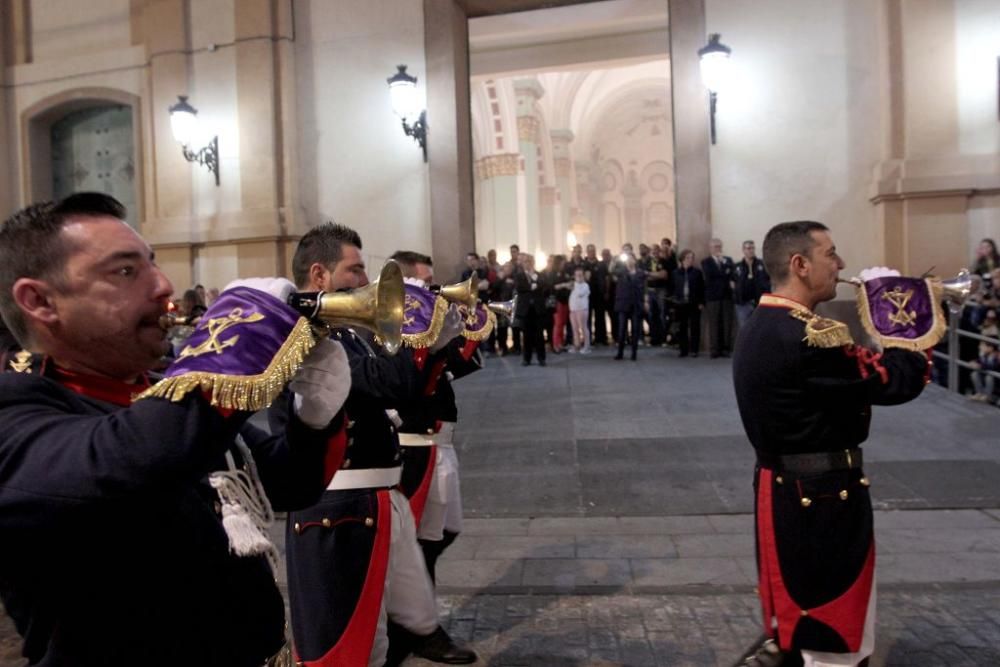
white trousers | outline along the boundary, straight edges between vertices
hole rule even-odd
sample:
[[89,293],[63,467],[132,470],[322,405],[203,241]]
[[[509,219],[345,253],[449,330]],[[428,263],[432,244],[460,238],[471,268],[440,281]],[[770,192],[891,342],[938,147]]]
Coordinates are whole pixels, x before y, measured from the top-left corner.
[[806,650],[801,651],[803,657],[804,667],[854,667],[874,652],[875,632],[876,582],[873,580],[863,632],[862,642],[859,651],[851,653],[834,653]]
[[425,540],[439,541],[444,539],[444,530],[459,534],[462,530],[462,506],[459,479],[459,464],[453,445],[438,445],[436,452],[435,467],[418,532],[418,538]]
[[388,617],[416,635],[429,635],[437,629],[439,622],[435,596],[420,547],[417,541],[415,524],[407,498],[400,492],[394,489],[389,492],[392,512],[390,551],[384,591],[369,667],[382,667],[386,660],[388,648],[387,623]]

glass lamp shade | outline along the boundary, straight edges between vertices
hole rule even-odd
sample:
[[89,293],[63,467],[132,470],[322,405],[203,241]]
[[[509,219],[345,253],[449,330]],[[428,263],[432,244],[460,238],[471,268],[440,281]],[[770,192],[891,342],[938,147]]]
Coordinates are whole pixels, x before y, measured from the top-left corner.
[[698,51],[700,58],[700,70],[703,83],[709,90],[717,92],[724,88],[728,81],[731,49],[719,42],[720,34],[711,34],[708,44]]
[[420,109],[416,88],[417,78],[410,75],[406,72],[406,65],[398,65],[396,74],[387,79],[390,91],[390,99],[394,113],[402,119],[413,119],[419,115]]
[[191,146],[195,139],[197,134],[197,110],[187,103],[187,96],[179,96],[179,102],[169,108],[172,134],[177,142],[184,146]]

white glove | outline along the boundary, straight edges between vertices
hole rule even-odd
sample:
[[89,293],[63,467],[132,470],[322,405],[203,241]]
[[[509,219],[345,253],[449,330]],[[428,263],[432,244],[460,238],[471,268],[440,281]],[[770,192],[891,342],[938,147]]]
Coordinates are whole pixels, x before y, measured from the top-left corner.
[[225,291],[235,287],[246,287],[267,293],[277,298],[283,303],[287,303],[288,297],[293,293],[297,291],[295,285],[290,281],[284,278],[249,278],[235,280],[227,284],[223,290]]
[[309,427],[316,429],[325,428],[341,408],[348,396],[351,384],[351,374],[347,355],[339,342],[324,338],[318,342],[289,383],[289,388],[294,394],[293,404],[298,418]]
[[456,337],[461,334],[465,327],[465,323],[464,318],[458,308],[455,304],[451,304],[445,316],[443,324],[439,334],[435,341],[430,347],[430,352],[435,353],[443,349]]
[[865,269],[860,272],[859,277],[861,280],[866,282],[873,279],[884,277],[897,277],[901,275],[899,271],[885,267],[871,267]]

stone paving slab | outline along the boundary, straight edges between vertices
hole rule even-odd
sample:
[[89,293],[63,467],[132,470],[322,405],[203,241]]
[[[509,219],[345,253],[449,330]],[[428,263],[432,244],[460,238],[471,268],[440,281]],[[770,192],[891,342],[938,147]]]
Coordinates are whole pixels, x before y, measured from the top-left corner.
[[[440,599],[446,626],[454,636],[470,643],[481,655],[478,664],[496,667],[615,667],[728,666],[759,633],[759,611],[756,597],[751,594],[708,594],[700,595],[608,595],[594,596],[512,595],[447,596]],[[878,599],[879,627],[872,667],[905,667],[943,665],[970,667],[1000,665],[1000,586],[985,589],[931,587],[924,589],[895,589],[881,591]],[[434,663],[412,658],[405,663],[406,667],[430,667]]]

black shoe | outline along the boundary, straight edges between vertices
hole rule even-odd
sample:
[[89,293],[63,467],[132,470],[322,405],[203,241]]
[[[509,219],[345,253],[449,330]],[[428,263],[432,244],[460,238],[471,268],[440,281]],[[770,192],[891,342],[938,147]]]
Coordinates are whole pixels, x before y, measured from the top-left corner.
[[637,356],[634,354],[630,358],[632,362],[637,361]]
[[689,353],[685,352],[682,352],[679,354],[679,358],[684,358],[689,356]]
[[691,354],[691,357],[696,358],[699,356],[699,353],[695,352]]
[[710,358],[714,359],[719,357],[722,356],[718,353],[713,353],[710,353]]
[[616,354],[614,357],[615,360],[622,360],[623,358],[624,357],[620,354]]
[[538,363],[539,366],[544,367],[546,366],[546,361],[542,360],[541,359]]
[[457,644],[452,640],[443,628],[439,626],[432,634],[419,638],[419,643],[413,651],[414,655],[430,661],[446,664],[473,664],[478,658],[477,654],[472,650]]
[[528,361],[522,361],[521,364],[523,366],[530,366],[532,362]]

